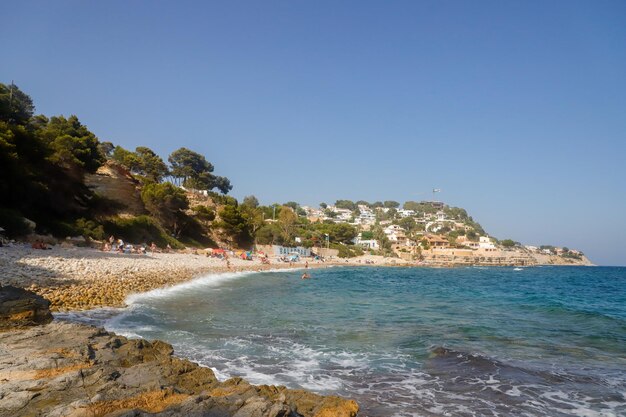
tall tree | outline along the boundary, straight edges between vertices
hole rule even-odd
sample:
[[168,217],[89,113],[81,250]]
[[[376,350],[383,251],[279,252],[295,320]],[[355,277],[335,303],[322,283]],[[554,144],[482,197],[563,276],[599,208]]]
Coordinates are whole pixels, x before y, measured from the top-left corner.
[[337,200],[335,204],[336,207],[339,208],[353,210],[357,208],[356,204],[350,200]]
[[211,190],[217,188],[224,194],[228,193],[232,188],[229,178],[212,175],[215,167],[207,161],[205,157],[197,153],[186,148],[181,148],[171,153],[168,159],[171,165],[171,175],[182,180],[183,185],[190,188]]
[[138,169],[140,174],[145,176],[155,182],[160,182],[164,176],[168,175],[168,169],[162,158],[149,148],[147,147],[137,147],[135,151],[138,162]]
[[294,237],[294,231],[295,225],[297,221],[297,216],[293,210],[289,207],[283,206],[279,214],[277,223],[281,231],[281,234],[285,242],[292,242]]
[[171,165],[171,174],[175,177],[182,178],[183,183],[190,179],[198,178],[200,175],[213,172],[214,168],[212,164],[207,161],[205,157],[197,153],[186,148],[182,147],[170,154],[168,160]]
[[52,117],[42,129],[38,131],[38,136],[49,146],[52,151],[50,158],[51,161],[67,169],[81,174],[86,173],[93,173],[101,166],[104,161],[104,157],[98,148],[99,142],[96,136],[88,130],[86,126],[82,125],[76,116],[73,115],[68,118],[62,116]]
[[393,208],[397,209],[400,205],[397,201],[389,200],[388,200],[383,203],[385,208]]
[[0,120],[3,121],[14,124],[26,124],[33,115],[35,108],[31,97],[20,90],[15,84],[7,85],[0,83]]
[[144,186],[141,195],[142,199],[147,210],[158,219],[165,228],[176,235],[180,233],[185,219],[185,215],[183,211],[189,207],[189,202],[183,190],[169,183],[151,183]]
[[253,195],[248,196],[244,197],[243,201],[242,206],[244,206],[252,208],[256,208],[259,206],[259,202],[257,198]]
[[253,239],[250,229],[250,225],[247,218],[237,206],[229,205],[225,206],[218,212],[219,216],[219,221],[213,223],[214,227],[219,227],[222,231],[222,236],[226,239],[240,247],[248,248],[252,243]]

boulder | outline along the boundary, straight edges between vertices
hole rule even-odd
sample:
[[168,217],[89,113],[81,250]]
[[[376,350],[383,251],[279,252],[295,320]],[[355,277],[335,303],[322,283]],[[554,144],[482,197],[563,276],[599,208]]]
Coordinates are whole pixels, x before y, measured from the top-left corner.
[[42,297],[32,292],[17,287],[9,286],[0,287],[0,331],[4,331],[45,324],[50,323],[53,318],[50,311],[50,302]]

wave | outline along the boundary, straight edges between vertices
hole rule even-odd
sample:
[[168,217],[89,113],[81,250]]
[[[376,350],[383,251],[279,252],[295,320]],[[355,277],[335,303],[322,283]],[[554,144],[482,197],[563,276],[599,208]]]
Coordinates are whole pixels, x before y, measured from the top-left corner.
[[183,293],[191,292],[199,288],[216,287],[226,282],[257,274],[296,271],[303,268],[291,268],[287,269],[273,269],[257,271],[246,271],[219,273],[212,273],[204,275],[186,282],[163,288],[159,288],[145,292],[131,294],[127,296],[125,301],[128,306],[132,305],[144,300],[164,298]]

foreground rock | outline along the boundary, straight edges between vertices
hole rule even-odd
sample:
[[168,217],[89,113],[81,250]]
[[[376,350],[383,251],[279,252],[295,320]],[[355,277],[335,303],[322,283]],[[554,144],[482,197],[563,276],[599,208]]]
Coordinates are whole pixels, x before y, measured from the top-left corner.
[[299,390],[289,390],[284,387],[266,386],[253,386],[238,377],[219,383],[211,369],[174,357],[172,346],[160,341],[131,340],[90,326],[60,322],[23,330],[0,333],[0,416],[48,416],[52,417],[149,416],[274,417],[355,417],[359,408],[354,401],[333,397],[325,397]]
[[9,286],[0,286],[0,332],[10,330],[50,323],[52,320],[52,316],[50,312],[50,302],[42,297],[38,295],[20,288]]

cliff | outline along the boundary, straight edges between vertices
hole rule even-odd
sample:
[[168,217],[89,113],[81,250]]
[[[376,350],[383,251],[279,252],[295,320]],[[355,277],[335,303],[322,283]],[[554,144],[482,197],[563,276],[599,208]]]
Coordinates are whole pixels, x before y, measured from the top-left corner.
[[98,169],[95,174],[87,174],[85,177],[85,184],[92,189],[96,194],[120,204],[120,214],[140,215],[145,213],[145,209],[142,201],[140,191],[140,183],[122,166],[112,161],[108,161]]

